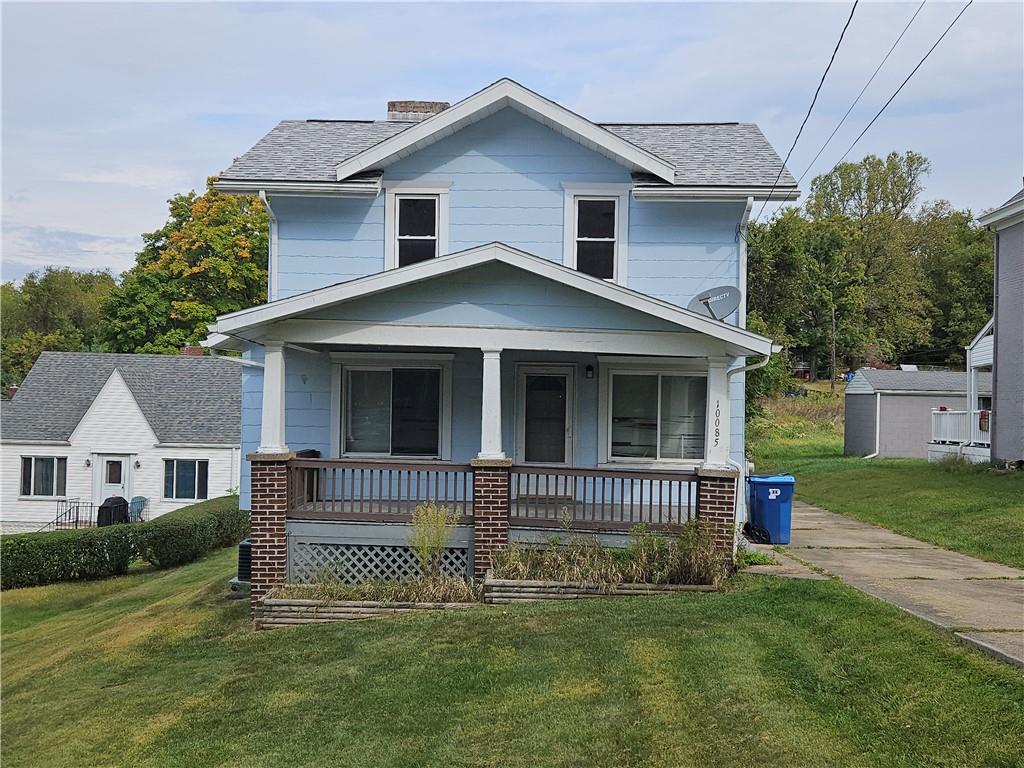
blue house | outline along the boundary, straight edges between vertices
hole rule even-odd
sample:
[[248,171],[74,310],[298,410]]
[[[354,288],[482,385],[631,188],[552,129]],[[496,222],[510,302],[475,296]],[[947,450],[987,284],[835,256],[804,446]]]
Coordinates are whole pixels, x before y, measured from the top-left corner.
[[[452,567],[483,571],[494,547],[559,524],[612,536],[639,522],[670,527],[702,515],[719,521],[724,546],[732,547],[744,460],[744,367],[768,360],[773,341],[745,329],[745,226],[755,201],[795,199],[796,183],[757,127],[751,124],[597,124],[505,78],[457,103],[391,102],[386,121],[283,121],[218,177],[221,192],[260,196],[271,218],[269,303],[217,318],[206,345],[240,351],[249,361],[243,383],[241,501],[254,512],[254,585],[306,578],[317,568],[345,568],[345,579],[409,567],[402,527],[415,505],[430,500],[456,507],[464,517],[452,545]],[[357,559],[370,570],[350,572]]]

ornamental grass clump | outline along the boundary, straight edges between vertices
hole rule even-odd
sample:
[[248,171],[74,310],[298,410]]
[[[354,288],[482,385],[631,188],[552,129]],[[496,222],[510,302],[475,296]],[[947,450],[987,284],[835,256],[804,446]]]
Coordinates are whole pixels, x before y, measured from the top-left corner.
[[412,517],[412,530],[410,538],[410,547],[420,567],[421,573],[426,576],[439,576],[441,572],[443,553],[459,520],[460,516],[457,511],[450,511],[447,507],[439,506],[434,502],[417,505]]

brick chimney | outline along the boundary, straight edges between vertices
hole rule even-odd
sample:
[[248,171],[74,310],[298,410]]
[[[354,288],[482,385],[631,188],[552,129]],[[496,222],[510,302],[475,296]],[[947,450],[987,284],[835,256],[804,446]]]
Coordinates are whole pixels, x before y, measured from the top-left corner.
[[182,355],[197,357],[204,356],[205,352],[204,347],[198,346],[182,345],[179,351],[181,356]]
[[388,101],[387,108],[387,120],[419,122],[441,112],[450,106],[449,102],[403,100],[398,101]]

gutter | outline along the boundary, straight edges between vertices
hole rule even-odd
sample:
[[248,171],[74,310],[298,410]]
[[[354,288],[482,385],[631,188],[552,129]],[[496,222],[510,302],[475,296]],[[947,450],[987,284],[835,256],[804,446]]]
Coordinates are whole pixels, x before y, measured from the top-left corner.
[[637,185],[632,187],[632,195],[636,200],[665,201],[684,200],[698,202],[744,201],[748,196],[758,200],[785,201],[796,201],[800,196],[800,190],[796,188],[786,189],[776,189],[753,187],[722,187]]
[[279,195],[304,197],[302,196],[377,197],[382,189],[382,180],[378,178],[366,181],[329,182],[279,181],[268,182],[239,180],[219,180],[213,183],[214,189],[221,193],[243,195],[257,195],[264,191]]

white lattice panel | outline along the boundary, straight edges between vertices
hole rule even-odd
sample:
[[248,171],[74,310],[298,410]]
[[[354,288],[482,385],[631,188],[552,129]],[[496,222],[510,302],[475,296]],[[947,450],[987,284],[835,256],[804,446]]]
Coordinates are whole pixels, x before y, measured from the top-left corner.
[[[338,580],[343,583],[356,583],[372,580],[397,580],[420,574],[419,566],[410,548],[405,546],[354,544],[293,540],[289,549],[289,581],[293,583],[305,583],[328,579]],[[469,568],[469,553],[467,548],[451,548],[444,550],[441,564],[443,572],[457,576],[465,576]]]

